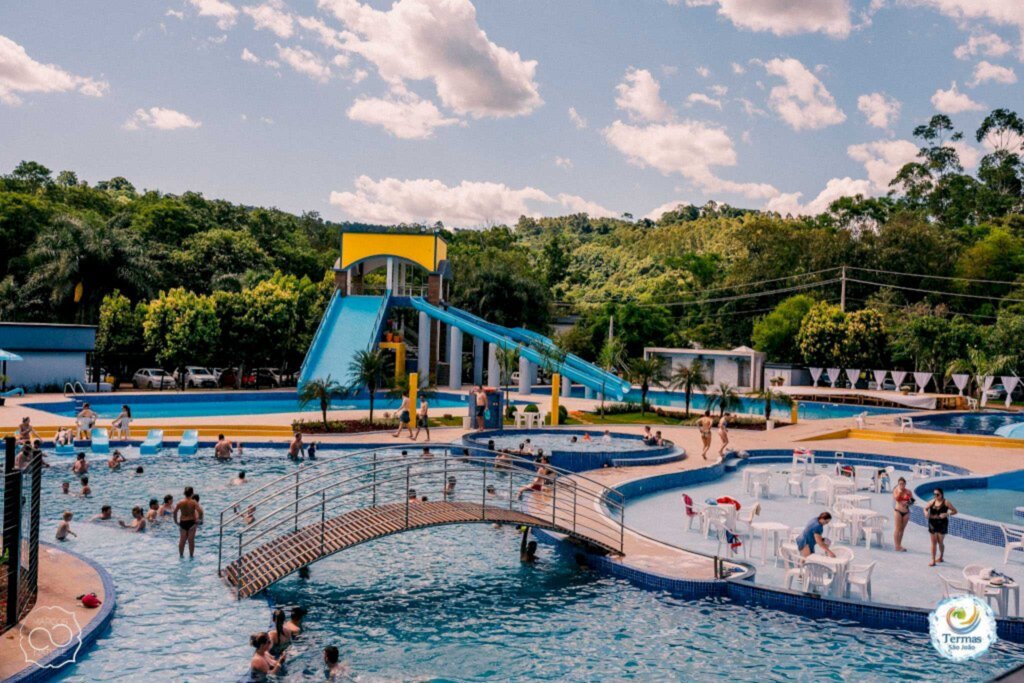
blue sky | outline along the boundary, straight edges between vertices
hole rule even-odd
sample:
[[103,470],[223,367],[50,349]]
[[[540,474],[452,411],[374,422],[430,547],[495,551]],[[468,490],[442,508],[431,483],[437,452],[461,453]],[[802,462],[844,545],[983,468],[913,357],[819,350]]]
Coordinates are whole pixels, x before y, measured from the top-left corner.
[[[381,222],[442,220],[457,227],[513,222],[519,214],[554,215],[575,211],[642,216],[671,203],[717,201],[790,213],[815,213],[844,193],[882,194],[893,171],[913,156],[912,128],[940,110],[970,133],[991,108],[1024,109],[1021,85],[1024,4],[1018,0],[576,0],[400,0],[396,3],[352,0],[288,0],[52,1],[0,4],[0,167],[6,172],[22,159],[36,159],[55,170],[72,169],[91,182],[122,174],[141,187],[173,192],[190,190],[249,204],[318,211],[328,218]],[[986,151],[982,143],[961,149],[968,167]]]

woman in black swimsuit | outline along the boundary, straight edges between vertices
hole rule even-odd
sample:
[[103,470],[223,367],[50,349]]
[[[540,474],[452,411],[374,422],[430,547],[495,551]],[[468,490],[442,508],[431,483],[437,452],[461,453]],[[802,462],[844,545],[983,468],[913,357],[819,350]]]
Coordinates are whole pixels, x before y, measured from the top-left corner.
[[[937,488],[934,491],[934,497],[925,508],[928,524],[928,528],[931,539],[931,546],[932,560],[928,566],[933,566],[944,561],[944,537],[948,532],[949,516],[957,514],[957,510],[944,496],[943,489]],[[936,550],[938,550],[938,556],[936,559]]]

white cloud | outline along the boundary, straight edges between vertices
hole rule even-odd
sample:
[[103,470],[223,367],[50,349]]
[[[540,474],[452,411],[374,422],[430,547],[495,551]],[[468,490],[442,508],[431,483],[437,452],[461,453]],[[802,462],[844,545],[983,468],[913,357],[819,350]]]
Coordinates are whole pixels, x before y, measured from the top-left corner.
[[695,68],[696,73],[703,78],[708,78],[711,74],[710,69],[705,66],[699,66]]
[[661,68],[662,73],[666,76],[673,76],[677,74],[679,70],[678,66],[670,65],[662,65]]
[[260,58],[253,53],[247,48],[243,48],[241,55],[241,59],[246,62],[257,64],[261,64],[264,62]]
[[949,90],[938,89],[933,95],[931,99],[931,103],[940,113],[949,114],[956,114],[969,111],[977,111],[985,109],[983,105],[974,101],[967,95],[958,91],[957,82],[953,81]]
[[801,204],[800,200],[803,195],[799,192],[781,194],[768,201],[764,208],[769,211],[775,211],[783,215],[815,215],[825,212],[833,201],[845,196],[866,195],[870,194],[871,184],[868,180],[856,180],[849,177],[835,178],[828,181],[825,188],[812,200],[806,204]]
[[799,61],[793,58],[781,59],[776,58],[766,63],[765,67],[768,73],[783,79],[786,84],[773,87],[770,92],[768,104],[783,120],[795,130],[811,129],[816,130],[841,123],[846,120],[846,115],[837,107],[834,99],[822,82]]
[[972,79],[968,84],[971,87],[975,87],[980,84],[989,82],[993,82],[1001,84],[1013,84],[1017,82],[1017,77],[1013,69],[1011,68],[993,64],[985,60],[983,60],[976,65]]
[[864,114],[869,124],[875,127],[888,130],[899,117],[902,105],[897,99],[878,92],[859,96],[857,103],[859,111]]
[[963,22],[970,20],[988,20],[997,24],[1014,26],[1024,31],[1024,4],[1016,0],[903,0],[907,4],[930,7],[946,15]]
[[644,217],[645,218],[655,221],[659,220],[664,213],[675,210],[680,205],[686,205],[690,203],[684,200],[674,200],[665,203],[649,211]]
[[577,110],[573,107],[568,108],[568,115],[570,120],[577,129],[583,129],[587,128],[588,124],[587,120],[577,112]]
[[406,92],[382,98],[359,97],[347,112],[348,119],[372,125],[379,125],[396,137],[403,139],[423,139],[431,137],[436,128],[459,124],[459,119],[444,116],[432,101],[422,99],[412,93]]
[[565,157],[557,156],[554,158],[554,162],[557,167],[562,168],[567,170],[573,168],[573,163],[571,159]]
[[616,215],[611,211],[575,195],[561,194],[554,197],[535,187],[512,188],[502,183],[466,181],[450,186],[438,179],[416,179],[402,180],[394,178],[373,179],[365,175],[356,178],[354,190],[350,192],[330,192],[330,202],[339,207],[354,220],[388,224],[421,221],[429,223],[439,220],[450,226],[473,227],[495,224],[514,224],[521,215],[538,216],[543,212],[533,208],[540,204],[550,212],[569,210],[574,212],[585,211],[594,215]]
[[669,120],[673,117],[672,108],[660,97],[660,85],[648,70],[631,68],[626,73],[622,82],[616,86],[617,96],[615,102],[618,107],[628,112],[630,117],[640,121],[661,122]]
[[197,10],[200,16],[209,17],[216,19],[217,26],[222,30],[226,30],[234,26],[239,12],[237,8],[230,3],[223,0],[188,0],[191,5]]
[[89,96],[102,97],[110,87],[108,83],[90,78],[72,74],[53,64],[44,64],[36,61],[30,57],[22,46],[5,36],[0,35],[0,102],[11,106],[21,104],[19,93],[33,93],[76,92]]
[[766,116],[767,112],[757,106],[750,100],[746,98],[737,98],[737,101],[742,105],[747,116],[752,118],[756,116]]
[[963,141],[947,143],[947,146],[953,147],[957,152],[962,166],[966,169],[974,169],[978,164],[982,155],[980,151],[975,147]]
[[171,109],[160,107],[152,107],[148,109],[139,108],[134,113],[122,126],[127,130],[137,130],[144,127],[160,130],[193,129],[201,127],[201,123],[181,112]]
[[712,98],[705,94],[701,93],[691,93],[687,98],[688,105],[698,104],[696,103],[703,104],[722,110],[722,104],[721,100]]
[[750,198],[768,198],[778,193],[775,188],[768,184],[739,183],[718,178],[711,168],[717,166],[736,166],[737,157],[732,141],[724,129],[696,121],[686,121],[638,126],[616,121],[603,131],[606,141],[628,158],[630,163],[642,167],[652,167],[666,175],[675,173],[683,176],[705,191],[741,194]]
[[305,75],[323,84],[332,78],[330,69],[319,56],[304,48],[295,46],[283,46],[279,44],[275,44],[278,56],[282,61],[290,66],[297,72]]
[[992,57],[1001,57],[1012,50],[1012,46],[1003,40],[999,35],[992,33],[982,33],[970,36],[965,44],[958,46],[954,51],[954,56],[959,59],[965,60],[977,55]]
[[396,0],[386,12],[354,0],[319,0],[320,7],[331,11],[349,30],[343,34],[346,50],[360,55],[375,65],[384,80],[393,85],[409,80],[433,80],[442,104],[460,114],[499,117],[528,114],[543,103],[534,80],[537,61],[522,59],[519,54],[492,42],[477,23],[476,10],[470,0]]
[[834,37],[846,37],[851,29],[850,6],[848,0],[814,0],[810,2],[795,2],[791,0],[686,0],[687,6],[718,6],[718,14],[726,18],[738,27],[758,31],[768,31],[781,36],[819,32]]
[[175,18],[179,20],[184,20],[185,16],[184,12],[172,9],[168,9],[165,13],[165,16]]
[[731,65],[732,72],[736,75],[742,75],[746,72],[746,68],[742,65],[734,61]]
[[722,97],[728,93],[728,87],[721,85],[716,84],[709,87],[709,90],[718,97]]
[[[321,20],[314,17],[310,17],[296,16],[295,20],[301,28],[315,35],[316,39],[323,45],[332,49],[338,50],[342,50],[344,47],[340,32],[336,31]],[[337,55],[334,59],[343,58],[348,59],[343,55]]]
[[863,164],[875,192],[884,193],[888,191],[890,182],[904,165],[917,159],[918,149],[917,145],[907,140],[881,140],[874,142],[851,145],[846,149],[850,158]]
[[281,38],[290,38],[294,33],[294,20],[287,7],[281,0],[268,0],[262,4],[244,7],[242,11],[253,19],[256,30],[268,29]]

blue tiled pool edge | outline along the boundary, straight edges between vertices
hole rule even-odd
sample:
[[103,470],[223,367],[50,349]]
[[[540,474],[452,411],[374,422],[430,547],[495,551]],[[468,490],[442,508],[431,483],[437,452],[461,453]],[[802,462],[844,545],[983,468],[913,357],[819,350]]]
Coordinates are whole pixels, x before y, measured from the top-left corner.
[[[629,466],[631,460],[637,460],[637,464],[662,464],[649,460],[667,458],[677,453],[680,459],[685,458],[685,451],[673,445],[654,447],[643,445],[641,435],[614,432],[610,435],[616,439],[636,440],[638,445],[636,451],[601,451],[597,450],[577,451],[552,449],[550,454],[552,466],[571,472],[583,472],[608,466]],[[567,437],[575,435],[581,437],[585,434],[593,435],[594,431],[579,429],[512,429],[477,431],[463,436],[462,443],[467,449],[472,448],[486,449],[488,441],[496,436],[512,437],[521,436],[528,439],[531,435],[544,434],[556,434]],[[638,462],[642,460],[649,462]]]
[[[575,551],[579,561],[596,570],[625,580],[643,589],[667,593],[682,599],[725,597],[742,604],[755,605],[807,617],[852,622],[864,627],[883,629],[897,629],[916,632],[927,632],[929,611],[924,609],[837,599],[756,584],[754,572],[742,577],[717,580],[692,580],[671,578],[646,570],[631,567],[598,554],[587,552],[577,545],[548,532],[534,532],[537,536],[549,542],[560,542]],[[722,462],[703,468],[642,477],[624,482],[615,487],[627,500],[661,491],[714,480],[722,476],[727,468]],[[844,452],[843,462],[850,464],[890,464],[906,470],[920,459],[862,453]],[[1024,618],[997,619],[998,636],[1003,640],[1024,644]],[[790,462],[793,451],[778,449],[750,450],[748,462]],[[835,461],[835,451],[816,451],[817,461],[822,462]],[[954,466],[942,465],[953,474],[969,474],[968,470]]]
[[[1003,533],[999,522],[976,516],[959,513],[949,518],[948,534],[978,542],[1000,547],[1004,545]],[[931,490],[937,483],[941,483],[941,488],[948,490],[959,489],[988,488],[991,483],[1000,481],[1010,477],[1014,479],[1024,474],[1024,470],[989,476],[968,476],[952,479],[943,479],[939,482],[933,481],[925,481],[915,487],[915,495],[919,502],[929,500]],[[921,526],[927,526],[927,520],[924,513],[923,504],[911,506],[911,522]],[[970,474],[966,472],[957,472],[954,474]]]
[[[55,549],[67,554],[89,565],[99,576],[103,587],[104,599],[97,615],[82,629],[79,656],[90,648],[107,627],[114,614],[116,605],[116,590],[111,576],[99,563],[85,556],[47,542],[40,542],[41,547]],[[74,643],[56,650],[46,657],[35,667],[27,667],[18,673],[6,679],[3,683],[36,683],[47,680],[63,672],[63,665],[75,662],[70,656]]]

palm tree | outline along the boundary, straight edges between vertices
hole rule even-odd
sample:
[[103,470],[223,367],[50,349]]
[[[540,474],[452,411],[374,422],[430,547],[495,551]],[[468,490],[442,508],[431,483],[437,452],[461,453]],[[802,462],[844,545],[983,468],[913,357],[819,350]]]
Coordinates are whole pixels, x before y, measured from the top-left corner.
[[[621,364],[624,346],[620,339],[613,338],[607,338],[602,346],[598,355],[598,363],[601,368],[610,373],[613,368]],[[600,413],[602,420],[604,417],[604,393],[605,384],[602,380],[602,386],[600,406]]]
[[505,405],[503,411],[503,415],[507,413],[510,404],[509,397],[509,389],[512,379],[512,375],[517,369],[522,346],[520,345],[514,348],[503,348],[499,347],[497,350],[497,359],[499,367],[500,381],[504,389],[504,395]]
[[346,389],[328,375],[326,378],[313,379],[303,384],[298,393],[298,398],[300,406],[304,407],[308,404],[318,402],[321,409],[325,432],[328,428],[327,411],[333,399],[346,395]]
[[681,365],[675,368],[669,379],[669,389],[679,391],[683,391],[685,395],[685,412],[689,417],[692,394],[696,391],[703,392],[707,389],[709,382],[704,372],[702,363],[694,358],[689,365]]
[[740,402],[740,398],[734,387],[728,382],[720,382],[716,388],[716,392],[712,398],[711,405],[719,407],[720,417],[730,408]]
[[766,424],[770,419],[773,407],[773,403],[777,403],[785,407],[791,407],[793,404],[793,399],[788,393],[775,390],[770,384],[752,395],[764,402],[764,413]]
[[630,382],[640,385],[641,395],[641,415],[644,415],[647,405],[647,397],[651,384],[662,386],[661,378],[663,365],[663,359],[658,356],[652,356],[648,358],[637,358],[630,361],[625,369]]
[[966,359],[958,359],[951,362],[946,371],[946,380],[953,374],[960,373],[967,373],[973,376],[979,407],[982,403],[984,389],[983,378],[987,376],[994,376],[1005,371],[1014,364],[1014,356],[1006,354],[1000,355],[991,355],[978,348],[969,348]]
[[373,423],[375,393],[380,384],[380,379],[387,365],[387,356],[381,349],[366,349],[357,352],[349,366],[350,380],[350,391],[357,389],[361,386],[366,388],[369,395],[369,421]]

